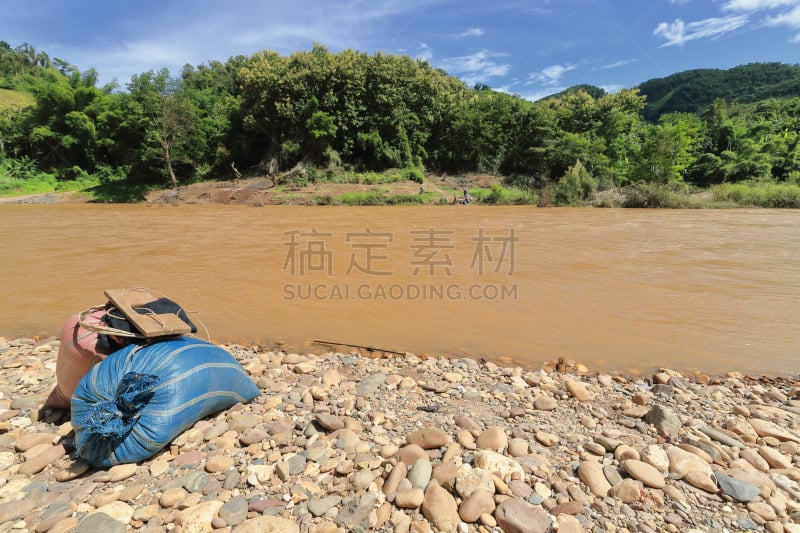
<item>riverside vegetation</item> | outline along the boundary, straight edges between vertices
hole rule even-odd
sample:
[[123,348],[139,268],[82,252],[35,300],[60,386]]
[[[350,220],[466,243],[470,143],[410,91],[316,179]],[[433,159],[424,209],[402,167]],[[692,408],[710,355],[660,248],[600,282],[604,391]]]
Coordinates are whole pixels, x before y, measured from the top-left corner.
[[[134,75],[124,88],[115,83],[99,87],[97,71],[82,71],[27,44],[14,47],[0,40],[0,195],[82,191],[84,198],[97,201],[140,201],[154,189],[253,178],[266,178],[282,197],[274,203],[294,203],[293,189],[310,185],[322,189],[311,204],[449,203],[462,186],[443,187],[436,181],[443,176],[490,175],[495,182],[469,192],[481,203],[650,207],[800,206],[800,99],[792,89],[800,83],[800,66],[755,63],[728,70],[689,71],[610,94],[596,87],[579,86],[535,103],[482,86],[471,87],[424,61],[380,53],[370,55],[348,49],[334,54],[321,45],[285,57],[269,50],[185,68],[177,78],[164,69]],[[341,182],[354,176],[377,182],[367,189]],[[414,183],[423,185],[423,194],[399,189]],[[324,191],[338,182],[336,192]]]
[[0,532],[199,532],[203,531],[343,533],[347,531],[498,533],[583,533],[767,531],[771,533],[800,532],[800,384],[795,377],[750,377],[732,371],[723,377],[661,369],[647,376],[598,374],[566,360],[536,368],[466,358],[450,359],[411,354],[385,356],[381,352],[301,354],[270,347],[226,345],[262,390],[260,397],[198,422],[148,461],[98,470],[71,458],[73,435],[68,413],[39,409],[54,384],[58,339],[10,339],[0,338]]

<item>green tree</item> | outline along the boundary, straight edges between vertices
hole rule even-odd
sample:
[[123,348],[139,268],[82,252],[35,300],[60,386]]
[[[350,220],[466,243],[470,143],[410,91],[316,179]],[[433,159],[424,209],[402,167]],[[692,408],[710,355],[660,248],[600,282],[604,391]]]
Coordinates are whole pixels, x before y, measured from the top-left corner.
[[696,160],[696,151],[701,135],[702,124],[697,116],[686,113],[675,113],[662,116],[657,124],[644,127],[641,149],[635,156],[633,174],[634,179],[646,181],[654,181],[661,184],[678,183],[683,181],[685,170]]
[[131,164],[131,169],[133,180],[148,182],[152,175],[167,177],[172,187],[177,187],[179,179],[193,178],[198,159],[204,151],[204,147],[197,135],[197,111],[185,94],[178,79],[172,78],[166,68],[156,73],[152,71],[133,76],[128,86],[128,91],[123,100],[124,121],[120,125],[129,152],[126,158]]
[[17,116],[18,128],[22,135],[18,139],[19,145],[16,150],[18,154],[33,157],[44,171],[57,171],[62,178],[70,178],[73,167],[93,171],[102,160],[99,150],[101,138],[98,132],[98,123],[101,115],[114,97],[111,93],[113,86],[96,88],[97,74],[93,69],[82,73],[72,66],[66,75],[54,68],[43,68],[38,76],[29,76],[26,80],[26,87],[35,98],[35,105],[25,109]]

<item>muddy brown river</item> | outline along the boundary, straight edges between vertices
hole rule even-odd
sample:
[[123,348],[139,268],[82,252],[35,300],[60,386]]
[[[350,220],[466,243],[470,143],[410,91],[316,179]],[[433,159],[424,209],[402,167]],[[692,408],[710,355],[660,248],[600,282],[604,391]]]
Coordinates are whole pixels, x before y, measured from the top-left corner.
[[800,210],[667,210],[539,209],[531,207],[430,206],[414,207],[252,207],[53,204],[49,205],[0,205],[0,275],[5,283],[0,308],[0,334],[11,337],[56,334],[67,316],[104,301],[103,289],[143,286],[177,299],[207,327],[214,341],[253,343],[286,342],[290,349],[324,351],[314,340],[369,346],[401,352],[467,354],[503,362],[536,365],[565,356],[596,370],[649,372],[658,366],[718,373],[730,370],[767,375],[796,374],[800,353]]

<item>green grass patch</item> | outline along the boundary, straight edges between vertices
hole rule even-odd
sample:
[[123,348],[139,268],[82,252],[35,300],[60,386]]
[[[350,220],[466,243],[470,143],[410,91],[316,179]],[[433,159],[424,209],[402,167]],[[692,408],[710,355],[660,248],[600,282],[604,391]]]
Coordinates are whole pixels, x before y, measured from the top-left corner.
[[[513,188],[508,188],[495,184],[489,189],[473,189],[468,192],[473,198],[476,203],[488,205],[524,205],[535,204],[539,201],[536,193],[532,191],[526,191]],[[461,200],[460,196],[457,200]]]
[[384,191],[378,190],[370,190],[372,191],[351,192],[345,193],[338,197],[338,203],[343,205],[358,206],[385,205],[386,201],[386,196]]
[[419,169],[391,169],[383,172],[358,172],[348,171],[336,174],[329,180],[334,183],[345,184],[359,184],[374,185],[387,184],[408,181],[414,181],[421,184],[425,174]]
[[32,96],[27,93],[19,91],[7,89],[0,89],[0,110],[11,108],[18,108],[33,105],[35,102]]
[[0,196],[17,196],[46,193],[56,191],[57,181],[54,175],[46,174],[42,174],[38,176],[26,179],[13,177],[5,174],[0,174]]
[[712,195],[715,201],[722,202],[732,202],[738,206],[747,207],[780,208],[800,208],[800,185],[785,183],[755,182],[747,182],[732,184],[722,184],[712,187]]
[[0,160],[0,195],[7,196],[16,196],[54,192],[58,183],[56,175],[40,171],[32,160],[27,158],[19,159],[10,159]]
[[434,195],[430,193],[425,193],[421,194],[396,194],[386,197],[385,202],[389,205],[420,205],[428,203],[432,200]]

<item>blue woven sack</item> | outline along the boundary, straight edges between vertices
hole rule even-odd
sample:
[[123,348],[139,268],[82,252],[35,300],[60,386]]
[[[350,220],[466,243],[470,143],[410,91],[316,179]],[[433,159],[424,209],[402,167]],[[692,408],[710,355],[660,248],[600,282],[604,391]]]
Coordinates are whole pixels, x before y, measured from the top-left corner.
[[177,339],[144,346],[130,345],[112,354],[101,363],[95,366],[82,378],[72,398],[71,409],[77,455],[92,465],[101,468],[123,463],[138,462],[149,458],[201,418],[256,397],[261,392],[234,357],[221,348],[195,338],[181,337]]

